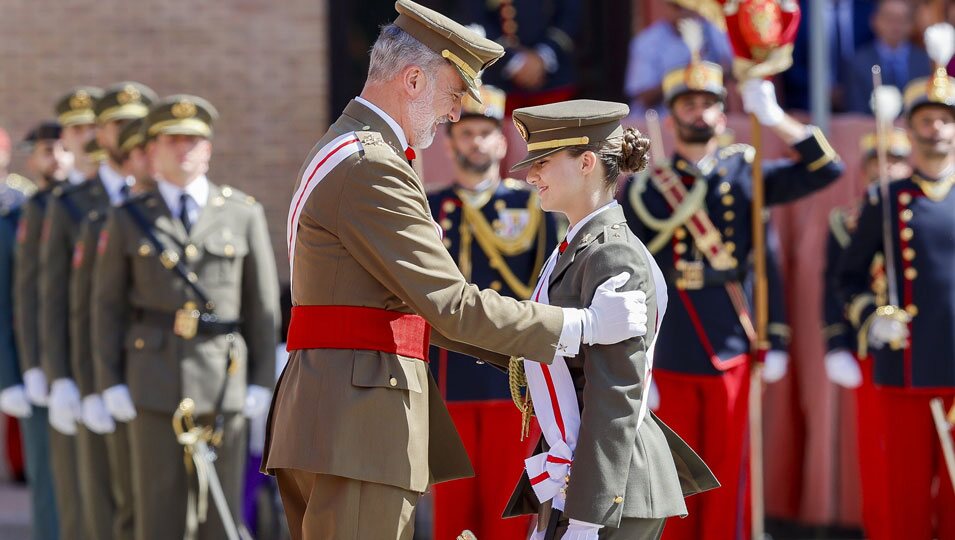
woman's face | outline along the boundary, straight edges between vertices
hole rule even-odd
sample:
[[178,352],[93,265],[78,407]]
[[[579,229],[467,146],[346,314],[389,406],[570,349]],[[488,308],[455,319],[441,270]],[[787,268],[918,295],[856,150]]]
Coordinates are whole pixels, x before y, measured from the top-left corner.
[[590,201],[586,175],[594,169],[596,156],[590,151],[574,158],[565,150],[556,153],[548,155],[534,162],[527,175],[526,181],[538,188],[542,209],[551,212],[560,212],[570,216],[578,214],[577,209]]

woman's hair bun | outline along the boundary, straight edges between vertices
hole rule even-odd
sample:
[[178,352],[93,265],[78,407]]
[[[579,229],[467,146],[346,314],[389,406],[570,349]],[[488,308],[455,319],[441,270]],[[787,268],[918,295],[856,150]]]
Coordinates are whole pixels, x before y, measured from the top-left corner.
[[619,167],[622,173],[629,173],[638,172],[646,168],[649,162],[649,158],[650,140],[642,135],[638,130],[628,127],[624,131],[621,147],[621,154],[619,162]]

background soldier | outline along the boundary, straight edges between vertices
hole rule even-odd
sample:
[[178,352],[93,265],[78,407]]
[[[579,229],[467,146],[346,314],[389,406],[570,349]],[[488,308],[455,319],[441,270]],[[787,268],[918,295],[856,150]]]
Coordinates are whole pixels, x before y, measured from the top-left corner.
[[[77,432],[80,489],[83,494],[85,516],[93,538],[112,539],[131,539],[134,533],[134,515],[129,460],[128,440],[125,423],[116,424],[111,417],[95,384],[90,325],[92,276],[97,239],[109,208],[107,204],[92,209],[81,225],[74,249],[69,288],[70,317],[69,321],[71,368],[81,395],[84,427]],[[121,82],[107,89],[94,108],[97,124],[96,139],[90,143],[98,146],[99,157],[90,152],[92,160],[99,162],[98,177],[110,195],[109,204],[120,204],[128,198],[132,179],[122,172],[124,156],[120,149],[118,137],[127,124],[146,115],[149,105],[158,98],[150,88],[136,82]]]
[[[827,241],[824,295],[823,299],[826,347],[825,366],[828,378],[834,383],[848,389],[855,389],[857,433],[863,528],[870,536],[884,529],[884,521],[890,510],[883,471],[885,467],[883,445],[878,435],[877,417],[872,382],[872,362],[864,362],[860,365],[856,355],[856,339],[839,298],[837,274],[839,261],[855,230],[861,208],[857,205],[849,208],[833,208],[829,220],[830,230]],[[908,160],[911,153],[911,145],[905,130],[897,128],[890,132],[886,146],[889,181],[908,178],[912,171]],[[869,133],[861,139],[863,180],[868,184],[879,183],[879,168],[876,133]],[[885,278],[881,255],[873,260],[871,271],[871,288],[881,306],[885,302]]]
[[211,151],[212,123],[218,114],[208,102],[195,96],[177,95],[163,99],[152,107],[143,128],[147,138],[147,149],[158,186],[112,211],[98,240],[92,303],[93,348],[99,384],[111,414],[120,421],[130,421],[129,428],[137,539],[167,539],[196,534],[201,538],[224,538],[223,518],[211,506],[208,521],[193,531],[198,487],[183,465],[183,449],[170,428],[171,416],[185,397],[194,401],[196,424],[210,427],[210,444],[216,446],[216,468],[233,515],[227,518],[238,521],[246,447],[246,418],[266,413],[274,374],[274,354],[278,307],[277,277],[263,209],[254,199],[230,187],[213,185],[206,176]]
[[[431,211],[444,231],[444,242],[465,278],[479,287],[488,287],[503,295],[527,300],[546,258],[556,243],[556,228],[553,215],[541,211],[537,193],[522,181],[501,178],[500,165],[508,147],[500,124],[504,118],[505,93],[485,84],[480,87],[481,103],[465,96],[459,121],[448,125],[447,148],[454,166],[455,178],[452,186],[429,195],[428,200]],[[432,347],[430,367],[475,469],[475,477],[434,486],[434,538],[452,538],[465,529],[471,529],[478,538],[505,538],[522,536],[528,529],[527,518],[502,520],[499,513],[509,498],[508,483],[523,470],[523,461],[532,450],[535,437],[527,437],[522,445],[520,416],[512,403],[506,375],[467,355]]]
[[[724,487],[687,500],[689,517],[668,524],[667,538],[726,538],[749,537],[747,467],[744,457],[752,334],[748,299],[740,284],[746,282],[750,253],[752,220],[764,217],[751,215],[751,179],[753,148],[742,143],[720,148],[717,138],[725,128],[723,73],[719,65],[702,61],[668,73],[663,83],[665,101],[671,113],[664,121],[675,133],[675,150],[671,165],[630,182],[620,197],[630,226],[654,254],[669,282],[671,303],[657,343],[654,380],[659,391],[659,415],[694,448],[711,467]],[[800,161],[764,164],[767,205],[792,201],[833,182],[842,173],[838,159],[820,131],[793,120],[776,104],[774,87],[769,82],[757,81],[743,89],[744,105],[800,154]],[[777,334],[763,374],[768,383],[781,379],[786,371],[786,357],[774,353],[785,348]]]
[[61,137],[64,147],[73,155],[74,163],[68,175],[68,184],[55,186],[44,214],[40,243],[38,277],[39,317],[39,335],[43,345],[39,350],[41,363],[50,385],[49,409],[51,457],[62,538],[85,538],[89,537],[83,517],[81,493],[79,487],[76,439],[77,422],[82,416],[81,398],[70,368],[68,319],[69,310],[68,287],[71,261],[79,224],[90,210],[101,205],[107,198],[100,182],[86,182],[96,174],[96,167],[85,153],[85,146],[95,137],[95,100],[102,96],[102,90],[92,87],[78,87],[63,96],[57,103],[58,120],[63,127]]
[[[885,467],[878,473],[885,477],[890,511],[885,517],[885,530],[867,531],[873,538],[955,538],[955,499],[929,408],[929,399],[942,396],[946,408],[951,407],[955,393],[955,275],[950,271],[955,261],[955,246],[950,242],[955,225],[955,116],[955,78],[948,77],[941,66],[933,76],[912,81],[904,91],[905,118],[912,145],[912,176],[889,184],[887,202],[875,185],[870,189],[852,238],[842,258],[838,278],[849,321],[858,332],[858,355],[872,354],[877,434],[885,449]],[[871,266],[877,253],[885,253],[887,267],[894,265],[895,283],[887,282],[887,288],[897,290],[899,306],[879,301],[872,292]],[[883,204],[890,204],[891,251],[887,250],[883,227]]]

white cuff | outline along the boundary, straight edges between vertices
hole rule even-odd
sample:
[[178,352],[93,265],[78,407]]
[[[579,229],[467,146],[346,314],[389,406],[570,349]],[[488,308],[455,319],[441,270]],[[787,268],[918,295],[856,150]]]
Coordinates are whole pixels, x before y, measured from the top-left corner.
[[541,58],[548,73],[555,73],[559,67],[559,63],[555,51],[548,44],[540,44],[535,47],[535,50]]
[[583,310],[574,308],[562,308],[564,319],[563,327],[558,342],[555,346],[556,350],[556,354],[566,357],[574,357],[579,352],[581,343],[583,324]]
[[603,527],[603,525],[594,524],[589,522],[581,521],[582,520],[569,519],[569,525],[576,525],[580,527],[584,527],[593,528],[599,529]]
[[526,53],[521,52],[514,55],[512,57],[504,66],[503,71],[507,78],[512,78],[524,65],[527,59],[526,57]]

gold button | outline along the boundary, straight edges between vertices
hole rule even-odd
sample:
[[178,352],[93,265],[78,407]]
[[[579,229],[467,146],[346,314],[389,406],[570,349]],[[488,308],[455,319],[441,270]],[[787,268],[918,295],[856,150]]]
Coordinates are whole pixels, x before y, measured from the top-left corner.
[[99,212],[95,210],[92,210],[88,215],[89,220],[93,221],[97,220],[99,216]]
[[735,251],[736,246],[734,242],[730,241],[725,243],[724,246],[727,252],[731,254]]
[[678,290],[685,290],[686,288],[686,281],[682,278],[678,278],[675,283]]
[[190,244],[185,247],[185,253],[188,258],[193,259],[198,256],[198,248],[194,245]]
[[502,287],[502,283],[499,280],[495,280],[491,282],[490,287],[491,289],[496,291],[500,291]]
[[229,187],[227,186],[222,188],[221,192],[224,197],[231,197],[233,190]]
[[905,270],[904,275],[907,280],[913,280],[917,277],[918,273],[916,269],[911,267],[906,269]]
[[898,198],[899,202],[904,205],[908,205],[911,202],[912,198],[911,194],[907,193],[901,193]]
[[724,220],[728,221],[732,221],[735,217],[735,213],[732,211],[727,211],[723,213]]
[[148,244],[141,244],[138,249],[138,254],[141,256],[148,256],[152,253],[152,249],[150,245]]
[[735,233],[735,229],[732,227],[726,227],[724,230],[724,234],[727,236],[733,236]]
[[910,228],[906,227],[900,232],[900,236],[902,240],[908,241],[911,240],[914,234],[913,230]]
[[682,243],[679,243],[675,244],[674,249],[675,253],[676,253],[681,255],[685,253],[687,249],[686,245]]
[[229,244],[227,244],[226,246],[225,244],[223,251],[226,256],[231,257],[235,254],[235,249],[233,245]]
[[611,229],[616,230],[620,228],[620,226],[619,224],[615,224],[611,226]]
[[443,242],[446,248],[451,248],[452,242],[450,238],[446,237],[444,237],[443,240]]
[[569,483],[570,479],[570,477],[569,475],[565,475],[564,481],[566,482],[564,483]]
[[187,280],[190,282],[194,283],[198,281],[198,275],[193,272],[191,272],[187,274]]
[[389,380],[389,382],[390,386],[394,387],[397,386],[398,382],[398,381],[395,377],[391,377]]
[[917,306],[913,304],[908,304],[905,309],[908,314],[912,317],[914,317],[918,314],[918,310]]
[[679,240],[682,240],[686,235],[686,230],[681,227],[682,228],[677,228],[674,233],[675,238]]
[[912,261],[915,257],[916,254],[914,249],[910,247],[906,247],[903,251],[902,255],[904,260],[908,261]]
[[449,200],[445,201],[442,207],[444,212],[446,213],[450,213],[454,211],[456,207],[456,205],[453,201]]
[[901,212],[900,213],[900,218],[902,222],[910,222],[913,216],[913,211],[910,209],[906,209]]
[[501,210],[505,209],[507,206],[505,201],[503,200],[497,200],[495,203],[495,209],[500,211]]
[[441,222],[441,226],[444,230],[448,230],[452,227],[452,223],[450,219],[444,218]]
[[613,500],[614,503],[617,504],[621,504],[624,500],[624,498],[623,497],[618,495]]
[[735,200],[733,196],[728,194],[722,197],[722,203],[727,206],[733,205]]
[[134,347],[138,350],[142,350],[145,346],[145,341],[141,338],[137,338],[134,343]]
[[725,194],[729,193],[731,189],[731,185],[727,182],[722,182],[719,187],[719,191],[721,194]]

